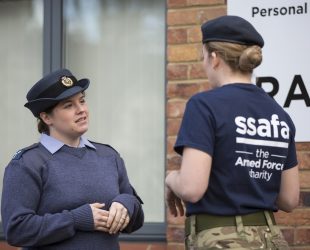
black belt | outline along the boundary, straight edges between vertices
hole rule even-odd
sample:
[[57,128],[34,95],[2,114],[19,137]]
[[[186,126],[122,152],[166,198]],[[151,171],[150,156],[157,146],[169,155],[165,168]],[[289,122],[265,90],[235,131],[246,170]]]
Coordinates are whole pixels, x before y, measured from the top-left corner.
[[[199,232],[208,229],[219,227],[237,226],[236,225],[236,217],[234,216],[223,216],[207,214],[197,214],[199,215],[194,215],[196,218],[196,232]],[[261,211],[253,213],[244,215],[240,215],[244,226],[264,226],[268,225],[264,212],[265,211]],[[185,223],[185,229],[187,235],[190,231],[190,219],[191,218],[187,217]],[[267,211],[268,215],[269,214],[272,221],[273,225],[276,225],[275,219],[272,211]]]

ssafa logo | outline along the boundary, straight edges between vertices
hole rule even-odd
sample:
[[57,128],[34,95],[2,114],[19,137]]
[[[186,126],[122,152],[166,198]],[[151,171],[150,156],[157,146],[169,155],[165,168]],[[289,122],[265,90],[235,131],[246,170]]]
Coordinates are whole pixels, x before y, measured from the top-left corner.
[[[284,167],[284,162],[286,158],[285,152],[288,147],[288,143],[286,142],[289,138],[289,132],[290,132],[288,124],[284,121],[279,120],[278,115],[272,114],[270,120],[263,118],[257,119],[250,117],[237,116],[235,119],[236,129],[237,134],[244,136],[242,137],[236,137],[237,144],[247,144],[255,147],[242,147],[242,150],[236,150],[237,158],[234,166],[242,167],[246,167],[248,170],[250,178],[264,180],[268,182],[271,180],[274,171],[282,171]],[[274,147],[279,148],[283,148],[283,154],[274,154],[272,148]],[[258,135],[261,139],[256,139]],[[250,137],[256,136],[255,139]]]
[[[266,118],[257,119],[250,117],[247,118],[242,116],[237,116],[235,119],[235,123],[237,126],[236,132],[241,135],[246,135],[253,136],[257,135],[262,138],[271,138],[275,139],[280,138],[285,139],[289,139],[289,127],[285,121],[280,121],[277,114],[273,114],[271,117],[271,120],[265,119]],[[256,145],[282,147],[287,148],[289,143],[279,141],[265,140],[261,140],[239,137],[236,138],[237,143],[242,143]]]

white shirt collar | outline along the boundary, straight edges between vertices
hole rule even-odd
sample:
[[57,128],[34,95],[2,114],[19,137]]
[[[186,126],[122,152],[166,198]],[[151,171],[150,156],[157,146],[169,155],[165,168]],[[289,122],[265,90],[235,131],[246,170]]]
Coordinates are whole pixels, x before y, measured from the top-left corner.
[[[49,152],[53,154],[58,151],[61,147],[65,145],[64,143],[60,141],[55,138],[44,133],[42,133],[40,138],[40,142]],[[83,147],[87,147],[85,146],[95,149],[97,148],[90,142],[85,138],[82,136],[81,135],[80,141],[79,148]]]

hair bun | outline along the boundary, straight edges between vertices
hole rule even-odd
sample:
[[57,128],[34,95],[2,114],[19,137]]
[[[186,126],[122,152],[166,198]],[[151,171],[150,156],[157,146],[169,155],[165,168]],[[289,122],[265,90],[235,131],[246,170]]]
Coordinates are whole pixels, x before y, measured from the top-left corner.
[[245,71],[251,71],[255,68],[261,64],[262,60],[262,51],[260,47],[256,45],[252,46],[250,46],[243,51],[239,58],[239,66],[240,70]]

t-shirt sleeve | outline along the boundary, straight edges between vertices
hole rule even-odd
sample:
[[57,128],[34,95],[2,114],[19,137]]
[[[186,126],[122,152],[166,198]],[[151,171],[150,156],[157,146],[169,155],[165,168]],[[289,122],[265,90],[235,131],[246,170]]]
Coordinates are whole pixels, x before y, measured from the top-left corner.
[[214,143],[215,133],[215,124],[213,116],[211,111],[207,104],[195,98],[191,98],[187,103],[185,111],[181,125],[174,148],[174,149],[178,154],[182,155],[184,147],[189,147],[197,149],[207,153],[212,156],[213,154]]
[[296,166],[298,164],[296,151],[295,140],[295,127],[292,122],[290,140],[289,144],[287,157],[285,162],[284,169],[285,170],[289,169]]

